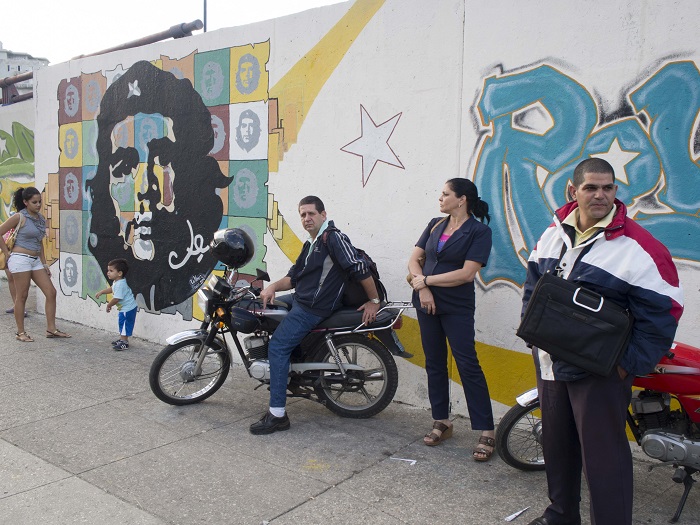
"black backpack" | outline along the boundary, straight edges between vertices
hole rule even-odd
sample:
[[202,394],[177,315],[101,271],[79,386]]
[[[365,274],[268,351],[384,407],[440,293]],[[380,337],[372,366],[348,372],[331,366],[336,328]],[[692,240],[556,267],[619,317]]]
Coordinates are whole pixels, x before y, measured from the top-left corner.
[[[345,284],[342,302],[344,306],[357,308],[368,301],[369,299],[362,285],[349,274],[342,269],[333,255],[331,250],[328,250],[331,257],[334,263],[344,274],[344,278]],[[387,297],[386,289],[380,279],[376,263],[372,259],[365,251],[359,248],[355,247],[360,259],[364,261],[367,266],[374,281],[379,297],[380,301],[385,301]],[[327,238],[329,233],[333,231],[340,232],[336,227],[328,227],[324,232],[321,239],[324,245],[327,246]]]

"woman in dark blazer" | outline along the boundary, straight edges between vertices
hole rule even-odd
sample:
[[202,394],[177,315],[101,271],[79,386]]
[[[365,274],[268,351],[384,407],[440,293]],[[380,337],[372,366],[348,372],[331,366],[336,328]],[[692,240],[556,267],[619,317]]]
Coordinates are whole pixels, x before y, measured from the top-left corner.
[[[488,204],[479,198],[476,186],[467,179],[455,178],[447,181],[440,197],[440,210],[446,217],[432,219],[416,244],[409,261],[408,268],[412,276],[413,302],[416,308],[426,362],[429,396],[434,422],[432,431],[424,437],[424,444],[434,447],[452,435],[452,423],[449,419],[449,380],[447,364],[447,340],[450,345],[463,386],[473,430],[481,430],[482,434],[472,454],[475,461],[489,461],[494,449],[494,422],[488,387],[476,354],[474,321],[475,299],[474,279],[480,268],[486,265],[492,245],[491,229],[482,221],[489,221]],[[425,262],[422,268],[420,262],[423,257]]]

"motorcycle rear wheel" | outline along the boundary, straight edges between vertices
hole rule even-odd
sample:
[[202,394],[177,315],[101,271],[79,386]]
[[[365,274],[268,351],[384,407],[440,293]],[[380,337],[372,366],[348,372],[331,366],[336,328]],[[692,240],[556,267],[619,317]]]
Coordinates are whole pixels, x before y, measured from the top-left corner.
[[[343,380],[339,372],[324,372],[320,378],[320,385],[315,387],[316,394],[327,409],[342,417],[353,418],[369,418],[381,412],[393,400],[398,384],[398,370],[393,357],[387,349],[379,342],[360,335],[345,335],[332,339],[339,354],[342,363],[360,365],[365,369],[361,372],[349,370],[347,379]],[[317,355],[319,361],[335,363],[334,359],[324,342]]]
[[[230,354],[219,342],[214,341],[211,347],[204,349],[202,339],[189,339],[176,344],[167,346],[158,354],[151,367],[149,375],[149,383],[152,391],[159,399],[166,403],[179,406],[193,404],[204,400],[212,395],[222,386],[226,379],[230,368]],[[200,374],[194,376],[194,367],[201,351],[206,351]]]
[[540,405],[539,400],[526,407],[517,404],[507,412],[498,425],[496,433],[496,450],[505,463],[515,468],[525,471],[542,471],[545,467],[541,439],[541,428]]

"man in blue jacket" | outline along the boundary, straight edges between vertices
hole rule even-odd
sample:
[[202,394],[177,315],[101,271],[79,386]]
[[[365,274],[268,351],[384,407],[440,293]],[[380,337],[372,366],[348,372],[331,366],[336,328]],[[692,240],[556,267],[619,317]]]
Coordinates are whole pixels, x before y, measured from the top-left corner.
[[573,201],[556,211],[553,222],[543,234],[529,257],[527,279],[524,287],[523,313],[540,275],[560,267],[564,278],[577,282],[629,310],[634,318],[631,340],[616,370],[608,377],[594,376],[537,348],[533,349],[538,375],[538,387],[542,412],[543,446],[550,504],[542,516],[532,521],[529,525],[580,525],[580,503],[581,473],[583,468],[589,486],[591,522],[597,525],[628,525],[632,524],[633,476],[631,451],[625,429],[627,409],[631,398],[631,388],[634,376],[649,374],[672,344],[683,307],[683,299],[676,268],[667,249],[647,231],[626,216],[626,206],[615,198],[617,187],[612,166],[603,159],[588,158],[575,167],[573,185],[570,190]]
[[[294,289],[292,308],[275,332],[269,344],[268,353],[270,368],[270,409],[260,420],[249,427],[252,434],[266,434],[289,429],[290,422],[286,412],[286,390],[291,354],[294,349],[313,328],[341,307],[346,273],[361,284],[369,300],[357,309],[363,311],[363,322],[368,325],[375,320],[380,306],[379,294],[366,263],[359,256],[348,237],[335,228],[333,222],[328,220],[323,202],[317,196],[307,196],[299,202],[299,212],[303,228],[309,233],[310,239],[306,241],[298,258],[286,276],[266,287],[260,295],[264,305],[274,300],[276,292]],[[323,241],[323,232],[329,228],[328,234]]]

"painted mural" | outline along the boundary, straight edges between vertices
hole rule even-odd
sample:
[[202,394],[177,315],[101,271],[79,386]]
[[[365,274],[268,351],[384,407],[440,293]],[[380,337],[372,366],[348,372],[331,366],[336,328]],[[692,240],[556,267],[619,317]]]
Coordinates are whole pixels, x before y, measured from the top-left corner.
[[509,280],[521,286],[525,279],[527,259],[541,233],[550,224],[554,210],[565,203],[574,168],[583,159],[593,156],[606,159],[615,169],[618,188],[617,197],[627,205],[628,213],[668,247],[674,258],[700,262],[700,224],[697,213],[700,208],[700,168],[697,163],[700,153],[700,72],[693,61],[672,61],[664,64],[626,91],[616,113],[604,114],[589,90],[574,78],[547,64],[512,73],[505,73],[485,79],[476,110],[482,127],[474,180],[504,227],[495,229],[491,264],[480,272],[483,281]]
[[[314,96],[342,57],[324,45],[308,54],[274,89],[284,103],[285,115],[278,115],[279,98],[270,98],[268,64],[271,45],[269,41],[238,47],[193,53],[179,60],[163,56],[152,63],[144,61],[103,72],[82,74],[77,78],[63,80],[58,86],[59,172],[49,176],[50,207],[57,203],[60,216],[60,288],[64,294],[101,301],[94,294],[105,286],[107,262],[124,257],[130,265],[129,283],[141,307],[157,313],[180,313],[186,320],[198,316],[191,299],[216,264],[207,247],[217,228],[242,227],[256,243],[255,258],[241,270],[243,278],[252,279],[256,268],[266,269],[264,235],[268,229],[290,260],[295,259],[303,243],[287,226],[266,186],[270,171],[275,171],[286,150],[294,143]],[[363,186],[379,161],[402,167],[387,143],[400,114],[377,126],[363,107],[361,136],[344,147],[344,151],[363,157]],[[347,48],[382,2],[373,1],[351,11],[331,32]],[[326,75],[308,74],[323,63]],[[305,89],[299,90],[300,78],[305,80]]]
[[[507,2],[513,12],[503,16],[504,7],[463,0],[444,0],[428,11],[420,0],[356,0],[303,15],[76,61],[39,72],[47,89],[36,105],[43,150],[36,156],[45,186],[45,213],[52,227],[46,251],[58,264],[59,311],[78,319],[93,314],[95,325],[113,326],[97,312],[95,293],[105,287],[106,262],[120,256],[130,262],[129,282],[141,308],[152,314],[139,317],[135,334],[161,340],[201,317],[191,298],[210,271],[220,271],[207,248],[215,229],[242,226],[256,242],[256,257],[241,271],[248,280],[260,267],[279,279],[303,246],[295,202],[313,192],[323,197],[332,219],[376,260],[392,300],[411,298],[404,279],[409,252],[429,219],[438,215],[437,198],[445,179],[461,175],[473,179],[490,208],[493,249],[488,266],[480,271],[477,295],[477,348],[493,400],[511,405],[516,394],[534,385],[532,358],[515,335],[527,257],[557,208],[566,201],[566,188],[576,163],[589,156],[603,157],[615,167],[620,197],[633,217],[667,245],[680,265],[686,293],[685,334],[698,333],[690,319],[700,303],[692,294],[700,283],[700,183],[700,75],[693,52],[678,53],[686,45],[681,33],[638,30],[648,42],[621,35],[604,52],[590,39],[573,44],[519,2]],[[401,362],[402,386],[397,399],[419,405],[427,402],[418,324],[409,312],[398,336],[415,358]],[[9,156],[17,166],[28,161],[13,144],[22,139],[0,114],[0,170]],[[486,35],[475,22],[500,18],[502,24]],[[641,7],[615,0],[633,22]],[[509,30],[526,18],[528,32]],[[455,406],[458,412],[465,406],[456,387]],[[599,63],[619,47],[619,51],[604,68]],[[557,8],[577,10],[552,1]]]
[[22,123],[17,121],[8,121],[8,129],[0,128],[0,221],[6,220],[11,213],[12,199],[15,190],[24,185],[33,184],[34,174],[34,132]]
[[151,311],[178,312],[186,318],[192,319],[192,297],[216,264],[207,247],[217,229],[241,225],[258,243],[257,257],[249,265],[264,268],[264,246],[262,242],[267,214],[267,169],[268,77],[264,68],[269,58],[269,42],[194,54],[175,61],[164,56],[152,63],[145,61],[104,73],[91,73],[62,81],[58,87],[60,170],[51,176],[49,186],[56,185],[60,218],[60,287],[64,294],[92,298],[104,286],[107,263],[114,258],[125,258],[130,266],[129,283],[141,307]]

